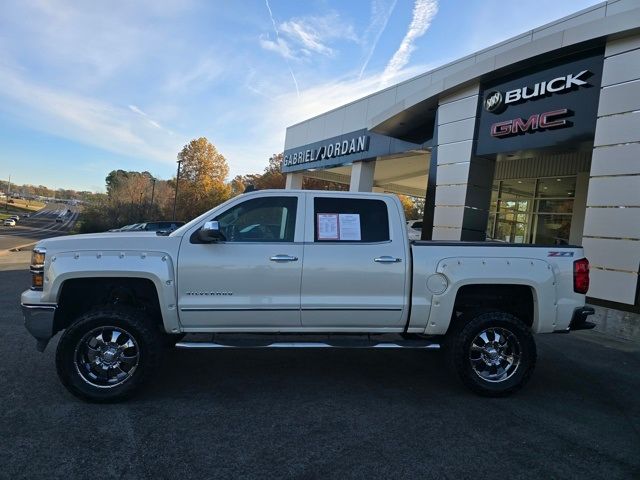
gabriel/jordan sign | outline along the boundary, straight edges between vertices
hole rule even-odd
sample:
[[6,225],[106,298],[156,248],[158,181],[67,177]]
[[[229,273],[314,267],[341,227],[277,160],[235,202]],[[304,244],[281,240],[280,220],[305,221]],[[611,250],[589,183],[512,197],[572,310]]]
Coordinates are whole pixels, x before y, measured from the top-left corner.
[[351,139],[322,145],[318,148],[308,149],[284,155],[284,166],[289,166],[318,161],[330,158],[334,158],[361,152],[368,150],[369,142],[369,135],[362,135]]

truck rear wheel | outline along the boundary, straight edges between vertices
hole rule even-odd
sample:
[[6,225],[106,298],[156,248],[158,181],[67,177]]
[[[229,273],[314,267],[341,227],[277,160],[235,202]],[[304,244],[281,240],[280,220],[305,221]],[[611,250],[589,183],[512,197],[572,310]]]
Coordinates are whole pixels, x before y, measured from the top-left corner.
[[66,329],[59,342],[56,353],[56,365],[59,378],[65,387],[74,395],[84,400],[94,402],[118,402],[128,397],[147,380],[159,364],[163,347],[162,338],[143,313],[133,309],[123,308],[103,307],[86,313]]
[[449,361],[465,385],[477,394],[495,397],[510,395],[524,386],[529,379],[534,369],[537,356],[535,343],[530,329],[513,315],[501,312],[479,314],[451,334],[448,347]]

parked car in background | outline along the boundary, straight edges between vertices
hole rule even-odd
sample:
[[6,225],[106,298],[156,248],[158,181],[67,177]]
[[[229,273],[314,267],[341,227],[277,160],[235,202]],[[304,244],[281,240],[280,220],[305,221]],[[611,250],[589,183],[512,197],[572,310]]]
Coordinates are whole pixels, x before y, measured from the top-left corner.
[[129,224],[119,228],[111,229],[110,228],[109,232],[114,232],[129,231],[137,229],[141,224],[140,223],[136,223],[134,224]]
[[152,222],[146,222],[141,224],[136,228],[132,230],[138,231],[173,231],[185,224],[185,222],[179,221],[156,221]]
[[16,226],[16,222],[15,220],[11,218],[7,218],[6,220],[5,218],[3,225],[5,226],[9,226],[13,227]]
[[422,227],[423,221],[421,220],[410,220],[406,222],[407,226],[407,229],[409,240],[420,240],[421,238]]

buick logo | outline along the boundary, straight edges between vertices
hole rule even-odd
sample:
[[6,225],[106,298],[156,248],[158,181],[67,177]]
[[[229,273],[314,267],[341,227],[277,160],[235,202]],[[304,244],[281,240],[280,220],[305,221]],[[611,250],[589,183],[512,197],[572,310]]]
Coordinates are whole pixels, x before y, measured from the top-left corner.
[[504,104],[503,96],[501,92],[497,91],[493,91],[487,94],[485,99],[484,104],[485,109],[489,112],[498,112]]

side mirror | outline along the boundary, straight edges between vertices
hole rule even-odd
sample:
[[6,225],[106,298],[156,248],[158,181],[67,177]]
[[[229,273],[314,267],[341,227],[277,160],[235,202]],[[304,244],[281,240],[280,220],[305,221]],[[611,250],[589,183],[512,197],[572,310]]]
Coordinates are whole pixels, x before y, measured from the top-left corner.
[[220,230],[218,221],[207,221],[204,225],[198,232],[198,238],[202,241],[208,243],[213,243],[225,240],[225,238],[223,234]]

